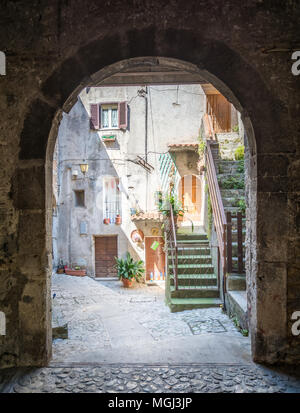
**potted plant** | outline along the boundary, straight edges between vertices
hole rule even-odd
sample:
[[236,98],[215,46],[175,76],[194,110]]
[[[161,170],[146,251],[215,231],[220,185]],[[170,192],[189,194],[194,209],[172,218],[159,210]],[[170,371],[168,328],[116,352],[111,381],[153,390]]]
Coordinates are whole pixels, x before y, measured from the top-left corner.
[[103,223],[107,225],[110,224],[110,218],[104,218]]
[[139,282],[142,277],[144,273],[144,265],[143,261],[139,260],[140,261],[134,261],[130,255],[128,251],[125,259],[115,257],[118,274],[119,279],[122,281],[124,287],[127,288],[131,287],[134,280]]
[[117,225],[121,225],[122,221],[122,219],[120,215],[121,214],[117,214],[115,220],[115,224]]
[[165,216],[170,216],[170,208],[172,208],[175,226],[177,226],[177,222],[178,216],[183,216],[184,214],[184,210],[181,203],[175,195],[171,194],[169,194],[163,198],[163,200],[160,206],[159,207],[159,211]]

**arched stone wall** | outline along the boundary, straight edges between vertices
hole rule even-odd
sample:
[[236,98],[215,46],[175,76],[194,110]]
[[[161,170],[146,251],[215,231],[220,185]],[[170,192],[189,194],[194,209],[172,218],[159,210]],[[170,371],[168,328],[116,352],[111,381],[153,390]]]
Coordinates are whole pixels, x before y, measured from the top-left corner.
[[[49,175],[52,149],[62,112],[70,109],[82,87],[94,84],[113,70],[117,72],[132,59],[146,56],[145,61],[166,58],[181,60],[177,64],[188,64],[191,70],[197,70],[234,104],[241,113],[246,129],[250,147],[249,214],[248,295],[253,356],[255,360],[269,362],[299,360],[299,341],[291,335],[288,321],[293,310],[298,310],[300,293],[296,259],[299,248],[297,237],[297,215],[299,163],[297,156],[299,149],[299,122],[294,118],[297,114],[296,96],[288,96],[287,92],[297,88],[287,60],[279,56],[271,59],[260,53],[266,42],[265,33],[272,37],[281,36],[285,21],[296,28],[297,13],[288,7],[283,11],[273,7],[268,13],[263,5],[256,10],[252,2],[247,0],[241,9],[234,0],[228,2],[226,13],[211,0],[201,3],[191,1],[191,9],[185,12],[180,5],[151,1],[144,5],[110,6],[104,2],[101,11],[94,0],[84,8],[73,3],[55,2],[46,9],[44,5],[28,11],[31,19],[43,32],[42,38],[31,23],[24,38],[17,33],[9,42],[8,74],[1,86],[5,96],[5,115],[2,120],[3,144],[2,160],[6,161],[3,201],[5,206],[2,243],[0,300],[7,319],[7,336],[0,338],[0,366],[45,364],[51,356],[50,246],[51,242],[50,222],[51,200],[44,182],[52,182]],[[26,3],[21,3],[3,11],[21,22],[20,27],[26,23]],[[119,24],[103,25],[112,19]],[[290,28],[285,41],[293,36]],[[46,155],[49,133],[50,137],[47,161]],[[255,37],[250,35],[255,22]],[[24,48],[27,44],[32,55]],[[279,13],[283,21],[278,22]]]

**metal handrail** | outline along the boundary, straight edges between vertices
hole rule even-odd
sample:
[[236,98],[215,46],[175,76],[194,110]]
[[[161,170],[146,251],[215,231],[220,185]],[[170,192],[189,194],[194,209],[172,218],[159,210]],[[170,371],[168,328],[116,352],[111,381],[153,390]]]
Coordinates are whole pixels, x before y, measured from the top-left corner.
[[175,257],[175,261],[173,264],[173,269],[174,283],[174,287],[176,291],[178,288],[178,252],[176,235],[176,231],[174,219],[173,209],[171,204],[169,205],[170,211],[170,215],[171,227],[173,238],[174,247]]
[[217,176],[211,150],[211,145],[210,141],[207,141],[206,150],[206,160],[208,184],[209,191],[210,195],[213,214],[215,228],[216,228],[217,237],[220,250],[220,254],[224,273],[225,274],[227,269],[226,264],[226,244],[227,222],[224,209],[219,186],[217,179]]

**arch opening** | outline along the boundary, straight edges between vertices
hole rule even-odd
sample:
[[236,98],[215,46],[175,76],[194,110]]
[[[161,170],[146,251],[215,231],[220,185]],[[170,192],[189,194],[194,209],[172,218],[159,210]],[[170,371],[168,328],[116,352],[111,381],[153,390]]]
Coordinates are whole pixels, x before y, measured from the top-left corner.
[[[141,80],[140,73],[143,74],[143,84],[154,84],[147,82],[147,76],[151,76],[149,82],[153,82],[153,77],[154,67],[160,73],[157,78],[162,79],[161,71],[163,71],[165,77],[168,72],[167,84],[171,83],[174,85],[182,84],[184,78],[187,84],[210,84],[223,94],[241,113],[241,118],[245,127],[246,144],[246,158],[245,162],[250,170],[250,161],[256,153],[255,139],[251,122],[240,104],[231,91],[218,79],[206,71],[200,70],[194,65],[176,59],[149,57],[145,58],[135,58],[122,61],[105,68],[94,74],[77,88],[73,92],[66,101],[62,108],[56,112],[48,140],[46,163],[46,199],[47,221],[47,250],[49,254],[52,249],[52,240],[50,235],[52,230],[52,204],[53,176],[52,172],[53,164],[53,155],[60,124],[63,119],[63,113],[70,114],[77,101],[79,93],[85,89],[87,94],[92,87],[117,87],[131,85],[135,77],[138,85]],[[186,219],[192,219],[188,216],[191,212],[195,220],[195,213],[199,219],[199,227],[204,223],[205,199],[204,186],[205,188],[204,175],[197,176],[193,174],[182,176],[181,183],[186,180],[186,184],[191,187],[186,193],[192,195],[189,200],[195,207],[196,211],[186,211]],[[248,214],[247,230],[248,232],[247,237],[253,239],[253,233],[255,226],[255,210],[254,208],[251,218]],[[254,207],[256,198],[255,185],[250,188],[245,188],[248,193],[248,197],[251,201],[252,208]],[[178,187],[178,195],[182,203],[186,204],[183,195],[183,190],[182,185]],[[254,276],[251,272],[250,254],[248,254],[248,264],[247,269],[249,278]],[[256,176],[255,164],[251,164],[251,172],[252,176]],[[51,265],[49,267],[48,274],[52,273]],[[163,85],[166,81],[164,77],[164,80],[159,80]],[[178,75],[179,71],[181,79],[179,84]],[[120,79],[126,83],[120,84]],[[195,200],[195,195],[200,201]],[[96,241],[93,237],[94,246]],[[195,189],[193,192],[193,181]],[[120,74],[123,74],[124,80]],[[85,154],[82,158],[86,158]]]

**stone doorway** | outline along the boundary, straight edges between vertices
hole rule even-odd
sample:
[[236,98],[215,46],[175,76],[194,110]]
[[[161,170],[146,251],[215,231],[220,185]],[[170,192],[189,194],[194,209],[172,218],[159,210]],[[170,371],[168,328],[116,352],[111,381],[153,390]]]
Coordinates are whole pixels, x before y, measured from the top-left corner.
[[[186,188],[188,188],[187,194],[190,196],[186,202],[185,202],[189,210],[192,205],[194,205],[194,209],[192,211],[188,211],[188,214],[196,215],[198,217],[202,213],[201,208],[198,204],[202,201],[198,202],[201,197],[199,194],[200,189],[203,193],[203,188],[200,181],[192,175],[190,177],[184,178],[186,184]],[[189,65],[186,66],[186,64],[182,62],[178,62],[183,71],[186,81],[199,82],[208,82],[214,79],[205,73],[205,76],[207,76],[207,80],[199,80],[203,74],[199,74],[202,72],[195,71],[195,77],[191,81],[190,74],[185,71]],[[111,77],[106,74],[104,78],[100,81],[102,75],[100,70],[99,74],[98,72],[99,79],[97,82],[95,79],[95,85],[102,82],[105,78],[105,84],[114,86],[115,78],[118,79],[117,73],[113,69]],[[121,70],[128,73],[128,79],[130,79],[130,84],[134,83],[135,79],[135,73],[131,75],[131,62],[124,62],[126,66],[123,66]],[[134,67],[136,71],[139,64],[140,64],[144,71],[148,71],[148,60],[145,67],[142,59],[136,58],[135,60]],[[166,65],[166,66],[171,68],[170,63],[173,59],[162,59]],[[173,74],[169,73],[168,81],[171,81]],[[157,73],[152,68],[151,73]],[[53,129],[53,133],[55,133],[55,129]],[[181,194],[181,196],[184,195],[186,196],[186,194]],[[173,67],[170,71],[172,72]]]
[[[295,338],[291,337],[287,325],[289,314],[287,307],[287,269],[289,261],[286,241],[284,255],[278,266],[278,251],[282,252],[282,236],[292,219],[287,213],[288,197],[279,190],[265,194],[269,187],[264,177],[273,178],[276,171],[273,165],[282,165],[286,175],[289,163],[281,154],[276,156],[278,148],[287,148],[286,139],[279,135],[277,124],[279,120],[278,101],[273,97],[253,67],[218,40],[209,42],[203,46],[198,38],[190,38],[188,32],[179,31],[175,33],[182,42],[180,50],[190,50],[187,54],[175,51],[168,43],[165,36],[157,33],[159,40],[148,50],[136,49],[135,37],[129,36],[130,48],[114,48],[116,55],[108,63],[100,52],[97,58],[91,62],[85,57],[89,49],[86,44],[84,57],[79,57],[82,50],[78,50],[74,61],[82,61],[85,72],[68,70],[75,65],[73,59],[59,63],[56,71],[45,76],[42,100],[33,100],[25,119],[20,146],[20,162],[14,176],[15,189],[14,200],[19,216],[20,247],[18,251],[18,264],[14,264],[12,272],[24,274],[22,288],[15,290],[16,296],[12,303],[23,303],[10,308],[22,329],[22,334],[13,335],[4,350],[11,353],[12,346],[18,355],[4,362],[4,366],[16,363],[25,365],[46,363],[51,355],[51,338],[50,321],[51,303],[50,292],[51,260],[52,166],[53,150],[60,120],[64,111],[68,112],[76,100],[79,90],[105,80],[117,73],[139,66],[165,67],[188,72],[188,76],[201,74],[221,91],[242,113],[249,142],[249,177],[248,190],[250,213],[248,221],[248,241],[251,249],[247,258],[248,283],[251,287],[248,293],[253,355],[256,360],[273,362],[290,356]],[[216,56],[227,56],[233,64],[221,71],[222,65]],[[52,124],[47,147],[47,156],[45,165],[46,129]],[[37,124],[41,126],[28,145],[31,127],[35,130]],[[39,317],[32,317],[32,324],[28,325],[28,314],[35,314],[39,307]],[[147,44],[143,33],[136,33],[140,38],[139,46]],[[37,241],[28,252],[28,237]],[[24,191],[24,185],[30,179],[33,183],[28,191]],[[269,220],[261,213],[271,206]],[[250,77],[256,87],[250,90],[247,83]],[[280,302],[273,308],[274,299],[272,290]],[[174,56],[183,60],[163,58],[159,56]],[[27,281],[26,271],[35,275]],[[261,98],[261,106],[257,106],[257,93]],[[34,300],[26,300],[29,290]],[[135,58],[144,54],[157,57]],[[91,44],[91,55],[98,48]],[[259,181],[256,173],[257,165],[260,171]],[[258,148],[254,136],[254,129],[258,139]],[[32,196],[35,187],[39,196]],[[257,184],[260,189],[256,203]],[[25,255],[28,260],[28,265],[23,264]],[[96,67],[104,68],[95,74]],[[94,73],[89,79],[87,73]],[[65,86],[59,92],[60,84]],[[43,179],[46,174],[46,187]],[[135,49],[134,53],[126,52]],[[258,254],[257,245],[261,248]]]

